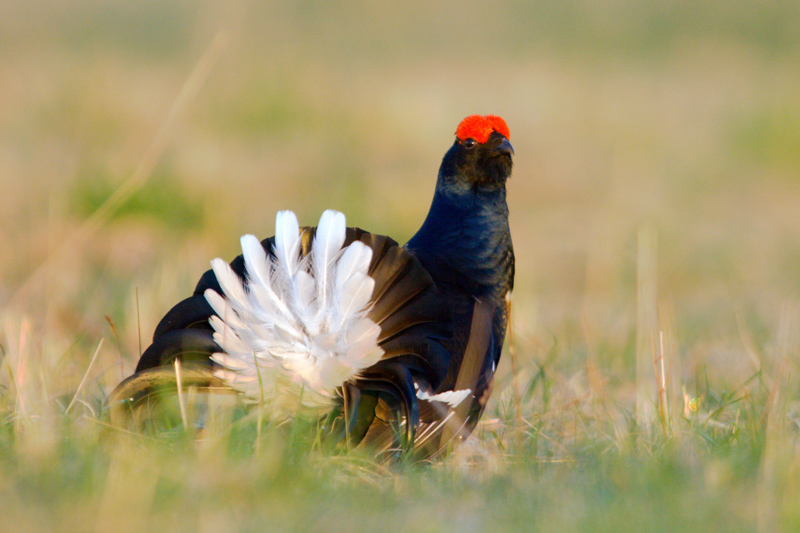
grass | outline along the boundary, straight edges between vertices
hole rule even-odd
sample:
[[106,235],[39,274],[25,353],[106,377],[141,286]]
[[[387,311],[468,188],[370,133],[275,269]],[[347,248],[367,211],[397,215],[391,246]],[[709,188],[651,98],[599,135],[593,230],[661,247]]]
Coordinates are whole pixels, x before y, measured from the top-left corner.
[[[603,5],[582,0],[458,4],[407,3],[402,9],[296,3],[94,3],[40,1],[0,6],[0,189],[0,529],[45,530],[489,530],[797,530],[800,526],[798,370],[800,339],[800,130],[797,2],[706,2],[657,6],[622,0]],[[387,464],[365,453],[333,454],[320,450],[311,426],[272,427],[238,411],[198,437],[188,430],[134,435],[108,426],[100,405],[110,391],[132,368],[163,312],[189,293],[211,258],[235,256],[240,234],[270,235],[276,210],[290,208],[309,224],[328,206],[346,212],[349,223],[406,240],[427,213],[436,169],[458,120],[473,112],[500,114],[509,122],[516,156],[509,196],[517,265],[513,323],[515,377],[509,350],[503,355],[491,404],[476,435],[450,457],[430,464]]]

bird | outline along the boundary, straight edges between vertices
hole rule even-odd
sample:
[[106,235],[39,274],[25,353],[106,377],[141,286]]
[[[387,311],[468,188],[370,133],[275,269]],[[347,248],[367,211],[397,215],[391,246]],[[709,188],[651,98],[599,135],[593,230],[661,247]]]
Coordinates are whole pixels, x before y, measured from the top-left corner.
[[280,423],[304,413],[321,418],[331,442],[408,453],[425,458],[448,452],[471,434],[487,406],[509,321],[509,304],[514,281],[515,264],[505,186],[512,173],[514,152],[507,123],[496,115],[470,115],[458,123],[454,142],[442,158],[431,206],[419,230],[403,247],[390,237],[347,226],[345,215],[333,210],[324,211],[316,227],[300,227],[294,212],[282,211],[276,215],[275,236],[261,241],[251,234],[241,237],[242,253],[229,264],[218,257],[200,278],[192,295],[175,305],[156,326],[151,345],[142,353],[133,375],[122,381],[105,401],[113,423],[128,424],[139,406],[150,405],[163,389],[196,387],[218,393],[233,394],[264,406],[272,419]]

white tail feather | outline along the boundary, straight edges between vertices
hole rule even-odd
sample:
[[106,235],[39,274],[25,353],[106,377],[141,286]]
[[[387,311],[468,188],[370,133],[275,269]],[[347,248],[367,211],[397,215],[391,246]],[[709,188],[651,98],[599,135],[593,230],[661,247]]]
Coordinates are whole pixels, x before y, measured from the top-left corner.
[[247,281],[243,282],[224,260],[216,259],[211,264],[224,295],[208,289],[204,295],[217,315],[210,319],[216,341],[224,352],[212,356],[224,369],[217,374],[232,386],[252,397],[258,397],[260,375],[264,396],[276,401],[275,410],[290,409],[300,401],[307,406],[327,406],[341,385],[362,370],[375,364],[384,355],[377,343],[381,328],[366,316],[375,283],[368,273],[373,251],[358,240],[343,249],[346,232],[345,216],[335,211],[325,211],[320,220],[310,258],[300,259],[301,236],[295,215],[289,211],[281,211],[276,218],[274,258],[270,259],[257,239],[249,234],[241,238]]
[[299,225],[295,214],[290,211],[279,211],[276,216],[275,250],[275,254],[279,263],[285,266],[287,272],[292,276],[296,270],[300,245],[299,234]]
[[270,266],[267,260],[266,254],[261,244],[255,236],[248,234],[241,237],[241,244],[245,261],[247,266],[248,274],[257,281],[257,284],[264,287],[270,287],[270,282],[269,278],[270,270]]
[[344,242],[346,229],[346,222],[343,214],[332,210],[326,210],[320,219],[312,249],[313,265],[313,272],[317,283],[318,315],[323,315],[329,312],[328,306],[332,291],[331,282],[332,274],[335,267],[334,261],[338,256]]
[[236,334],[234,329],[217,316],[212,316],[209,321],[215,332],[213,336],[215,342],[225,349],[227,353],[242,354],[246,354],[251,351],[249,346],[244,343]]
[[451,407],[455,407],[462,403],[467,398],[471,395],[471,389],[463,389],[465,390],[451,391],[447,391],[437,394],[431,394],[422,390],[417,390],[417,398],[423,400],[441,402],[446,404]]
[[371,297],[375,284],[373,279],[366,275],[362,274],[356,274],[347,283],[342,286],[337,288],[340,295],[340,302],[342,318],[345,318],[362,309],[367,305]]
[[207,289],[204,294],[207,301],[218,316],[223,318],[231,327],[239,329],[245,326],[224,298],[215,291],[211,289]]
[[341,287],[356,273],[363,272],[368,269],[372,256],[372,250],[360,241],[354,241],[351,245],[346,248],[339,262],[336,274],[336,283],[337,287]]
[[237,305],[245,300],[245,294],[243,286],[237,275],[231,268],[228,263],[219,258],[217,258],[211,261],[212,268],[223,292],[231,303],[233,308],[236,309]]
[[374,280],[367,274],[372,256],[372,250],[361,242],[355,240],[345,251],[340,258],[337,269],[334,289],[340,300],[339,315],[334,317],[333,327],[339,328],[347,318],[367,305],[372,295],[374,287]]

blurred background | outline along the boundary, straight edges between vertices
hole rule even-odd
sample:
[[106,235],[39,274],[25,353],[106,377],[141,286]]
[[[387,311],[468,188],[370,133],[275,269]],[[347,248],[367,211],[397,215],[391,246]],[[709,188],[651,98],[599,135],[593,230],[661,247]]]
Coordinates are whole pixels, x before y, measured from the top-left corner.
[[516,156],[508,197],[517,262],[514,321],[522,375],[549,360],[578,396],[586,382],[586,362],[592,360],[625,406],[634,383],[637,349],[652,331],[666,332],[673,387],[696,388],[698,382],[740,383],[762,366],[760,361],[790,353],[796,363],[800,275],[800,5],[796,0],[730,1],[541,0],[536,2],[329,2],[7,0],[0,4],[0,299],[7,347],[29,341],[64,375],[79,379],[99,338],[107,337],[98,368],[101,394],[130,372],[161,315],[189,292],[212,258],[238,256],[240,234],[272,235],[276,210],[294,209],[303,224],[314,225],[324,208],[342,210],[350,224],[407,241],[428,210],[439,163],[461,118],[471,114],[498,114],[508,121]]

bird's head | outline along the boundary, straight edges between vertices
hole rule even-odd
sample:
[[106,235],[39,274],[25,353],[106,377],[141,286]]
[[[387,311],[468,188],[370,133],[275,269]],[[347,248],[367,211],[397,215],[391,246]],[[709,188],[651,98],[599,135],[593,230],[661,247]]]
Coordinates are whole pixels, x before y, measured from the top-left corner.
[[506,123],[501,117],[490,115],[473,115],[462,120],[456,131],[456,141],[444,157],[440,170],[440,183],[448,187],[463,190],[503,187],[511,174],[513,149],[509,141],[510,133]]

